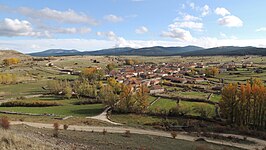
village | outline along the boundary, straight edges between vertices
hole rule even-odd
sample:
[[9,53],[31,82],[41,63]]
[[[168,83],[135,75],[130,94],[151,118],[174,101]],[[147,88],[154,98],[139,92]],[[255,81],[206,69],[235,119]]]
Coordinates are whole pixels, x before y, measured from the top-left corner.
[[[208,79],[215,76],[221,73],[225,73],[229,71],[233,71],[237,68],[241,68],[254,67],[253,62],[247,61],[248,62],[237,63],[233,62],[221,63],[198,63],[194,62],[184,63],[164,63],[156,64],[152,63],[132,65],[125,65],[117,70],[113,70],[108,73],[106,77],[115,77],[116,81],[120,83],[129,84],[136,88],[140,87],[140,85],[144,85],[150,88],[150,94],[154,94],[166,92],[162,85],[165,81],[169,81],[173,83],[186,84],[202,85],[206,85],[212,83],[216,84],[214,88],[221,90],[223,81],[221,78],[218,82],[214,83],[214,81]],[[215,69],[213,73],[208,73],[208,68]]]

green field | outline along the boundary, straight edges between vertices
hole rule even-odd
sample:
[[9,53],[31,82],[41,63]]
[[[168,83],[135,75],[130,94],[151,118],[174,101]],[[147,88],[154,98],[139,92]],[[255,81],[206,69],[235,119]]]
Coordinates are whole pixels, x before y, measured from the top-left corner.
[[37,100],[43,101],[56,102],[62,105],[62,106],[39,107],[0,107],[0,110],[8,111],[21,112],[25,113],[46,114],[53,114],[61,116],[76,116],[80,117],[93,116],[99,114],[103,111],[104,107],[104,105],[103,104],[99,104],[79,105],[73,105],[74,102],[80,101],[82,100],[74,99],[69,99],[71,100],[65,99],[60,98],[62,97],[48,96],[44,96],[46,97],[33,98],[22,100],[19,101],[23,101],[30,102],[35,101],[39,101]]
[[[199,116],[200,114],[195,111],[194,108],[200,107],[204,107],[212,112],[210,112],[210,116],[216,115],[214,113],[214,111],[215,107],[213,105],[204,103],[194,102],[180,101],[179,105],[180,105],[181,108],[184,108],[189,110],[189,113],[187,114],[192,115]],[[176,107],[177,104],[176,101],[169,99],[161,98],[151,106],[148,108],[151,110],[159,110],[163,109],[164,110],[169,111],[171,108]]]
[[89,116],[93,116],[99,114],[103,111],[104,106],[101,104],[92,104],[90,105],[72,105],[60,106],[42,107],[0,107],[0,110],[3,111],[8,111],[21,112],[28,113],[45,114],[43,113],[49,114],[53,114],[63,116],[85,116],[83,117]]
[[16,98],[21,96],[32,95],[41,94],[45,93],[45,90],[42,89],[42,86],[44,86],[48,83],[47,82],[46,80],[41,80],[39,81],[34,81],[25,83],[21,83],[12,85],[0,85],[0,92],[2,93],[1,95],[5,97],[3,98]]

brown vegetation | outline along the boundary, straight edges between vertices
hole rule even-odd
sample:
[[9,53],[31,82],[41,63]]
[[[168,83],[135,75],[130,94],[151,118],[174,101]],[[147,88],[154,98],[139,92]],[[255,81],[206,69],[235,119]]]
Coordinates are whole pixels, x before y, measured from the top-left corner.
[[10,128],[10,123],[8,118],[6,117],[2,117],[0,121],[0,124],[2,128],[6,130]]

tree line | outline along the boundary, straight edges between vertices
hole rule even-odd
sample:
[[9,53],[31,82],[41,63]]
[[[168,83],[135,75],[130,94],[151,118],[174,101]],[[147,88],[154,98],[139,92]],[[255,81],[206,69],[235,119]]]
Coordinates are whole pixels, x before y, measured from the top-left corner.
[[115,111],[123,113],[135,112],[139,113],[143,113],[146,111],[149,104],[148,99],[148,88],[142,84],[136,91],[131,85],[127,85],[119,83],[113,78],[107,79],[107,83],[105,85],[100,81],[95,81],[92,83],[87,79],[81,78],[73,82],[72,83],[66,80],[53,80],[49,81],[47,85],[50,93],[57,95],[63,95],[64,97],[69,99],[73,96],[79,98],[83,97],[97,99],[95,100],[100,100],[105,104],[110,107]]
[[260,129],[266,129],[266,88],[262,82],[261,80],[257,79],[249,79],[246,84],[242,84],[239,86],[236,84],[229,84],[225,86],[224,87],[221,94],[222,94],[222,98],[220,102],[220,109],[222,117],[226,119],[229,123],[240,127],[244,127],[249,128],[262,130]]

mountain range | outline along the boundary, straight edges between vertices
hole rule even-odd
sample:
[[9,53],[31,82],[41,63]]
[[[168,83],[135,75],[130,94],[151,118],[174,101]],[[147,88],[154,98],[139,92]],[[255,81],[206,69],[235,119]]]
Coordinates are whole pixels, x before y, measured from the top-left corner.
[[229,56],[258,55],[266,56],[266,48],[248,47],[239,47],[229,46],[217,47],[205,49],[201,47],[194,46],[176,47],[168,47],[154,46],[156,47],[134,48],[127,47],[121,48],[115,48],[107,49],[92,51],[82,51],[74,50],[56,49],[52,49],[46,50],[41,52],[31,53],[28,55],[41,57],[56,56],[64,56],[85,55],[112,55],[116,56],[123,55],[127,55],[148,56],[213,56],[222,55]]

